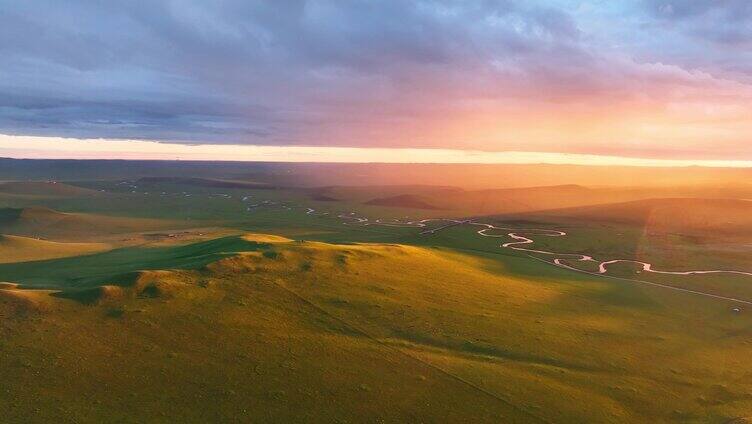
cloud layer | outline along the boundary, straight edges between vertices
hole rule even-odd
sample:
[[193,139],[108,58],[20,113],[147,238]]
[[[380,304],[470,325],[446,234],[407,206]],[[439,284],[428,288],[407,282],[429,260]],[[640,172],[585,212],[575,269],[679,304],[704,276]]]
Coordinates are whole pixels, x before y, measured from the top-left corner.
[[195,0],[103,2],[89,0],[12,2],[0,0],[0,133],[90,138],[122,138],[203,143],[385,147],[428,147],[497,150],[554,151],[663,157],[752,157],[752,6],[745,0],[706,1],[648,0],[635,2],[559,1],[520,2],[516,1],[253,1],[231,0],[208,2]]

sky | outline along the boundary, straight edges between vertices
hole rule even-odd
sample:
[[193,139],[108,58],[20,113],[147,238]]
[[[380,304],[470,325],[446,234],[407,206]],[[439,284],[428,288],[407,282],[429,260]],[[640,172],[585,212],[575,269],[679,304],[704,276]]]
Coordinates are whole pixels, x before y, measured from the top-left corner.
[[566,158],[617,157],[645,160],[739,164],[752,160],[752,2],[746,0],[522,1],[402,1],[190,0],[113,2],[89,0],[0,0],[0,155],[28,157],[127,157],[195,156],[230,160],[240,152],[251,161],[259,151],[322,160],[348,152],[346,157],[364,161],[378,157],[388,161],[434,157],[438,161],[505,159],[522,154]]

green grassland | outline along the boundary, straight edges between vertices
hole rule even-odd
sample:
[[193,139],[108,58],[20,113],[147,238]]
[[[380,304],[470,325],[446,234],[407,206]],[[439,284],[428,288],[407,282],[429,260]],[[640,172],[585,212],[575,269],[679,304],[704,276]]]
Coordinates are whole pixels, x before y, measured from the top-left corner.
[[[132,272],[132,267],[107,262],[112,278],[95,275],[93,280],[73,281],[50,275],[64,289],[51,297],[44,292],[2,290],[3,341],[0,345],[4,409],[13,421],[43,421],[59,415],[72,421],[217,420],[283,421],[287,420],[338,421],[380,420],[553,422],[722,421],[744,414],[752,405],[751,365],[745,359],[752,351],[749,330],[752,320],[747,314],[734,314],[727,303],[578,275],[553,268],[538,269],[526,258],[485,259],[445,250],[386,244],[335,245],[316,242],[257,242],[237,238],[168,249],[157,256],[161,267],[174,270]],[[203,264],[182,261],[188,250],[214,259]],[[81,273],[91,272],[91,259],[81,258]],[[79,289],[109,282],[92,293]],[[31,383],[37,378],[45,382],[42,388]]]
[[[477,236],[478,226],[459,225],[425,236],[419,228],[349,225],[336,214],[355,212],[358,217],[420,219],[440,215],[438,211],[363,205],[360,201],[315,201],[307,190],[200,187],[184,184],[154,183],[134,189],[120,181],[78,181],[68,187],[38,185],[0,190],[0,231],[38,255],[0,261],[0,290],[0,422],[725,422],[752,414],[752,314],[733,302],[561,269],[498,245],[510,239]],[[658,269],[752,268],[740,240],[703,238],[695,234],[648,234],[638,224],[516,218],[496,223],[522,228],[560,228],[570,233],[567,237],[536,237],[535,247],[612,258],[648,258]],[[740,277],[686,277],[646,276],[625,265],[616,274],[752,300],[751,280]]]
[[12,263],[33,261],[72,256],[77,256],[109,250],[111,246],[105,243],[65,243],[53,242],[24,237],[4,235],[0,235],[0,263]]

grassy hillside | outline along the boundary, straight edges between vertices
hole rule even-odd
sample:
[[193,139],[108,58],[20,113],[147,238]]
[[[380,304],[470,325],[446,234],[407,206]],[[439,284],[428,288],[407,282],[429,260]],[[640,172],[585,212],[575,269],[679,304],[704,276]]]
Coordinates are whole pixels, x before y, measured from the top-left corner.
[[186,224],[168,220],[144,219],[81,213],[65,213],[42,207],[30,207],[28,208],[0,208],[0,234],[6,234],[23,236],[42,237],[80,240],[102,235],[127,233],[163,229],[183,226]]
[[222,179],[216,179],[192,177],[145,177],[138,180],[137,184],[143,185],[164,184],[173,184],[215,188],[235,188],[262,189],[266,188],[271,189],[275,187],[266,183],[247,181],[242,181]]
[[40,260],[83,255],[104,251],[109,249],[110,245],[103,243],[62,243],[16,236],[0,235],[0,263],[8,263],[34,261]]
[[[172,163],[62,163],[38,174],[47,181],[56,171],[97,177],[72,184],[23,183],[0,190],[0,235],[0,268],[0,422],[728,422],[752,411],[751,355],[752,316],[747,305],[628,281],[591,276],[560,269],[499,245],[510,240],[505,229],[490,232],[501,237],[480,237],[477,226],[456,225],[423,235],[421,231],[446,225],[434,220],[425,228],[379,226],[376,220],[471,216],[493,211],[506,215],[476,219],[518,229],[534,227],[567,231],[567,237],[533,237],[536,249],[592,254],[597,259],[632,258],[653,263],[657,269],[752,269],[749,201],[648,198],[658,196],[746,196],[748,184],[682,188],[594,187],[605,168],[578,173],[590,186],[575,185],[560,177],[560,167],[545,167],[542,180],[525,178],[522,168],[487,169],[475,175],[501,175],[493,187],[545,184],[565,185],[484,190],[419,184],[425,180],[375,172],[394,169],[389,166],[345,167],[342,172],[308,177],[330,167],[273,165]],[[634,264],[618,264],[608,270],[615,275],[743,299],[752,299],[750,281],[746,276],[712,275],[686,276],[641,274]],[[349,184],[319,188],[267,189],[303,179],[306,185]],[[620,170],[626,181],[633,170]]]
[[465,190],[457,188],[424,186],[358,187],[331,187],[314,192],[318,195],[323,194],[334,199],[358,202],[365,204],[418,209],[440,209],[452,214],[478,215],[489,214],[518,213],[587,205],[602,204],[648,197],[651,195],[641,190],[623,189],[595,189],[577,185],[549,186],[479,190]]
[[128,247],[97,254],[53,260],[20,263],[0,264],[0,279],[30,286],[43,286],[49,288],[88,288],[107,283],[125,285],[130,284],[135,272],[143,270],[153,270],[177,268],[186,269],[194,269],[241,251],[252,251],[258,249],[258,243],[239,237],[231,236],[187,245],[160,247]]
[[384,198],[402,195],[421,195],[425,196],[444,195],[450,193],[458,193],[463,191],[460,187],[440,186],[418,185],[403,185],[381,186],[377,185],[361,186],[341,186],[332,186],[315,188],[305,190],[313,197],[321,196],[332,199],[349,201],[364,202],[376,198]]
[[[0,378],[5,395],[0,397],[0,406],[10,421],[39,422],[48,420],[141,422],[146,421],[297,421],[320,422],[370,421],[575,422],[724,422],[747,413],[752,407],[752,384],[743,376],[751,373],[749,334],[752,315],[736,312],[725,302],[648,287],[580,276],[523,258],[505,256],[490,260],[445,250],[392,244],[329,244],[253,235],[160,250],[129,251],[53,261],[34,267],[0,265],[0,279],[33,283],[42,269],[64,292],[21,291],[8,284],[0,292]],[[91,279],[85,282],[65,277],[72,270]],[[115,278],[134,268],[126,281]],[[169,267],[170,271],[142,271]]]
[[400,186],[329,187],[312,191],[319,196],[324,195],[333,199],[363,203],[363,204],[418,209],[440,209],[456,214],[484,214],[522,212],[578,205],[602,203],[613,197],[581,186],[573,185],[485,190],[465,190],[453,187],[419,186]]
[[454,187],[414,186],[387,186],[331,187],[311,190],[313,199],[322,198],[366,204],[417,209],[439,209],[455,214],[475,215],[527,213],[558,209],[581,207],[639,201],[653,201],[667,198],[708,199],[712,198],[743,199],[752,198],[752,186],[747,184],[661,187],[657,188],[633,187],[599,187],[597,182],[591,186],[585,186],[570,184],[563,185],[479,190],[466,190]]
[[100,194],[93,190],[53,181],[46,181],[42,182],[34,181],[26,182],[0,182],[0,193],[7,194],[42,196],[90,196]]
[[399,195],[396,196],[374,199],[364,203],[367,205],[383,206],[392,207],[396,207],[412,209],[439,209],[430,203],[429,200],[421,196],[413,195]]

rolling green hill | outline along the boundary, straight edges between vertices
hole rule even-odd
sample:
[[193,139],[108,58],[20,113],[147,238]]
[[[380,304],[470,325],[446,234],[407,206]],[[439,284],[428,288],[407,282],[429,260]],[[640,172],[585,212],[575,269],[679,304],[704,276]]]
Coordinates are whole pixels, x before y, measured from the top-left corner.
[[391,244],[334,244],[293,241],[272,236],[251,235],[159,249],[130,249],[32,264],[0,265],[0,280],[58,287],[56,292],[21,290],[7,283],[0,291],[0,380],[5,391],[0,406],[10,420],[29,422],[50,420],[143,422],[160,420],[199,421],[362,421],[583,422],[723,422],[746,414],[752,406],[752,386],[744,376],[752,372],[746,359],[752,352],[748,339],[752,318],[723,301],[571,273],[523,257],[503,256],[492,260],[441,249]]
[[28,208],[0,208],[0,234],[5,234],[36,237],[41,236],[55,238],[82,240],[97,236],[163,229],[182,226],[186,224],[167,220],[132,218],[83,213],[65,213],[42,207],[30,207]]
[[59,182],[51,181],[26,181],[24,182],[13,181],[9,182],[0,182],[0,193],[5,194],[40,196],[89,196],[100,195],[97,191]]
[[399,195],[395,196],[375,199],[365,202],[366,205],[384,206],[391,207],[396,207],[412,209],[439,209],[428,202],[430,201],[422,196],[412,195]]
[[[589,170],[576,180],[560,179],[559,167],[549,167],[544,181],[523,179],[522,168],[508,169],[493,187],[561,183],[555,186],[486,189],[422,185],[420,180],[379,176],[356,167],[318,179],[297,173],[320,166],[269,167],[250,174],[251,165],[183,163],[65,163],[60,165],[74,183],[11,183],[0,192],[0,248],[0,422],[617,422],[732,422],[752,411],[750,310],[746,303],[716,297],[752,300],[750,281],[745,275],[648,275],[632,262],[609,266],[610,278],[589,275],[551,266],[551,255],[533,254],[501,247],[512,229],[535,240],[529,247],[549,251],[588,254],[600,260],[628,258],[649,262],[661,270],[725,269],[750,270],[750,201],[707,199],[707,193],[744,199],[747,185],[675,187],[600,187],[571,184],[612,170]],[[466,217],[511,229],[477,233],[482,227],[465,222],[428,221],[423,228],[414,223],[426,217]],[[567,236],[545,237],[530,228],[566,231]],[[52,162],[35,174],[47,180],[55,169]],[[303,179],[304,186],[287,186]]]
[[103,243],[62,243],[16,236],[0,235],[0,263],[6,263],[23,262],[82,255],[104,251],[109,249],[110,245]]

